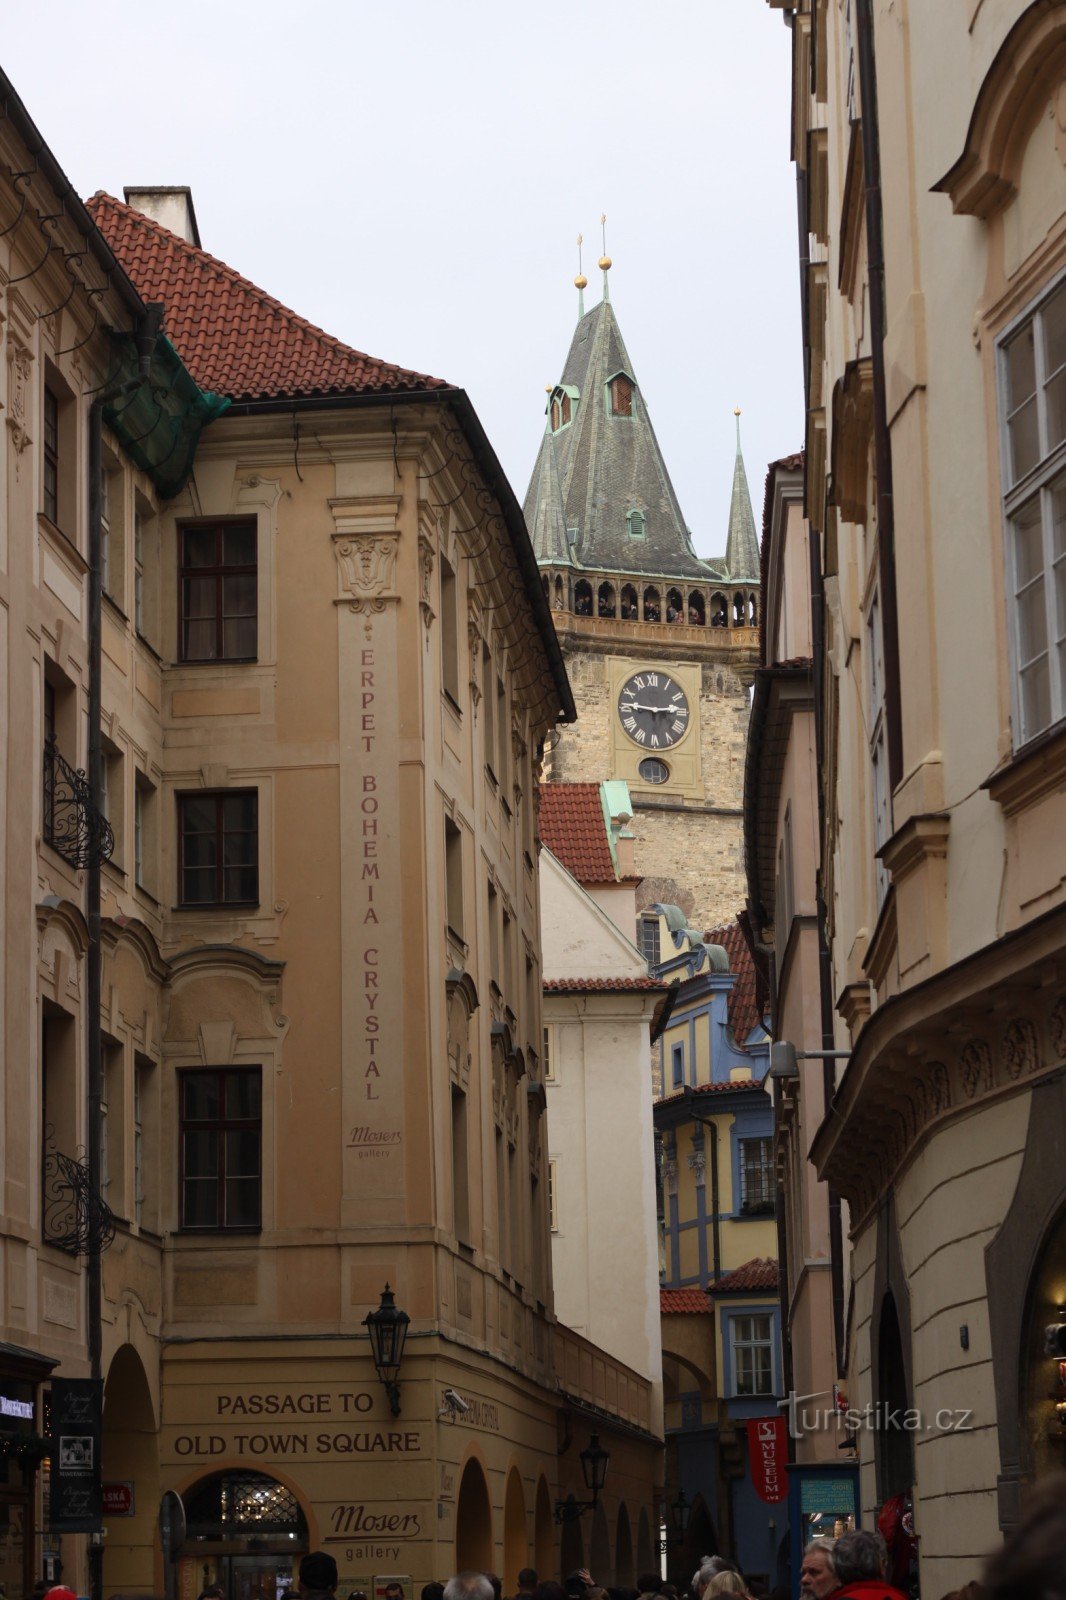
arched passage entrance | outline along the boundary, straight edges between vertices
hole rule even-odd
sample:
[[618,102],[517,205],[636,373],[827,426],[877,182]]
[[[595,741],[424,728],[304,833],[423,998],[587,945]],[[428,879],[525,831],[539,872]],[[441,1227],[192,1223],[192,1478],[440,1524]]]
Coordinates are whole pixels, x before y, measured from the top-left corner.
[[504,1560],[503,1575],[504,1593],[514,1595],[518,1589],[518,1572],[528,1564],[528,1537],[525,1502],[521,1479],[517,1468],[512,1467],[507,1480],[504,1510]]
[[534,1564],[540,1578],[555,1574],[555,1537],[552,1504],[546,1481],[542,1475],[538,1481],[535,1509]]
[[136,1484],[133,1515],[123,1519],[121,1544],[116,1540],[105,1553],[105,1580],[109,1592],[150,1593],[154,1586],[154,1555],[155,1517],[160,1501],[157,1424],[147,1377],[139,1354],[131,1344],[122,1345],[112,1359],[105,1383],[103,1408],[102,1471],[105,1481]]
[[472,1457],[466,1462],[460,1483],[456,1515],[456,1572],[473,1571],[488,1572],[493,1570],[493,1542],[491,1505],[484,1472],[478,1460]]
[[590,1540],[590,1567],[600,1584],[605,1586],[614,1581],[611,1575],[613,1566],[606,1512],[601,1502],[593,1513]]
[[634,1582],[632,1539],[628,1512],[624,1503],[619,1506],[616,1534],[615,1584],[618,1586],[630,1587]]
[[[899,1317],[893,1292],[887,1290],[881,1305],[877,1354],[877,1397],[881,1407],[880,1416],[903,1416],[910,1406]],[[914,1480],[913,1434],[902,1427],[882,1427],[875,1434],[879,1495],[881,1500],[909,1491]]]
[[300,1558],[308,1549],[307,1520],[294,1492],[276,1479],[256,1471],[228,1471],[203,1478],[184,1495],[187,1526],[186,1540],[179,1566],[179,1593],[198,1593],[207,1586],[220,1583],[228,1600],[272,1600],[294,1581]]
[[670,1577],[677,1582],[685,1582],[699,1563],[701,1556],[718,1554],[719,1548],[714,1523],[702,1493],[697,1492],[692,1503],[688,1525],[683,1539],[679,1545],[671,1545],[668,1561]]
[[638,1521],[637,1548],[637,1558],[636,1563],[639,1575],[658,1569],[658,1563],[653,1554],[649,1515],[646,1507],[642,1507]]
[[574,1518],[563,1523],[560,1542],[560,1561],[561,1575],[565,1578],[568,1574],[585,1567],[584,1543],[580,1519]]

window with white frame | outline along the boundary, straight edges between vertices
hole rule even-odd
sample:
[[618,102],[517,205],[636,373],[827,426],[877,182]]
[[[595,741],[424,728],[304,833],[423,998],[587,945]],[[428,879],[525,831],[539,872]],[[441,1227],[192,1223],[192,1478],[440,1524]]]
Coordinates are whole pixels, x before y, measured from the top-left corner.
[[545,1083],[554,1083],[556,1079],[554,1026],[549,1024],[543,1027],[543,1074]]
[[657,966],[660,960],[660,930],[658,915],[645,915],[638,920],[638,948],[650,967]]
[[549,1160],[547,1165],[548,1179],[548,1200],[549,1224],[551,1232],[558,1232],[558,1199],[557,1166],[556,1160]]
[[736,1397],[754,1397],[773,1394],[772,1316],[768,1314],[742,1314],[730,1318],[730,1334],[733,1362],[733,1392]]
[[774,1211],[775,1181],[772,1142],[771,1137],[740,1138],[738,1145],[740,1192],[740,1211],[746,1215],[770,1214]]
[[672,1087],[676,1089],[684,1086],[684,1048],[683,1043],[674,1043],[671,1047],[671,1063]]
[[1004,425],[1002,447],[1015,747],[1022,745],[1066,717],[1066,281],[1060,280],[1003,340],[1000,349],[1000,395]]
[[885,715],[883,637],[879,589],[874,587],[867,607],[865,640],[868,738],[870,762],[870,786],[876,903],[878,911],[883,904],[889,885],[889,875],[879,853],[891,834],[891,819]]

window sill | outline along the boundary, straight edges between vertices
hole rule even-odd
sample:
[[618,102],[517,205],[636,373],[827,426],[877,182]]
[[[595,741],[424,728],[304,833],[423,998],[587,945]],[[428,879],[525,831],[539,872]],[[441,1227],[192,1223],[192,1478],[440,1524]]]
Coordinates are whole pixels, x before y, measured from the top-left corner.
[[487,763],[485,765],[485,774],[487,779],[494,791],[498,790],[498,779],[491,765]]
[[987,790],[991,799],[1001,806],[1006,815],[1013,816],[1058,790],[1066,779],[1066,721],[1061,721],[1021,747],[988,777],[981,787]]
[[462,716],[462,709],[460,704],[456,697],[446,688],[442,690],[442,698],[445,703],[460,720]]
[[446,933],[449,940],[462,954],[465,958],[469,952],[469,948],[463,937],[451,924],[446,924]]
[[239,666],[256,665],[260,664],[260,657],[256,656],[242,657],[180,658],[173,664],[175,669],[198,668],[221,668]]
[[245,913],[259,911],[261,903],[257,900],[245,902],[213,902],[179,903],[172,906],[171,913],[175,914],[205,912],[214,912]]
[[135,894],[149,903],[152,908],[156,910],[161,909],[161,903],[155,895],[140,881],[136,881],[134,885]]
[[130,619],[118,601],[104,589],[102,595],[102,599],[106,609],[113,612],[118,619],[125,625],[128,625]]
[[263,1232],[262,1224],[238,1228],[195,1228],[182,1225],[176,1232],[182,1238],[219,1240],[217,1239],[234,1238],[245,1239],[258,1236]]
[[55,539],[63,552],[76,566],[84,577],[89,571],[88,563],[74,541],[54,522],[43,512],[38,512],[38,525]]
[[143,645],[150,655],[158,665],[164,666],[163,658],[140,629],[135,629],[135,635],[138,642]]

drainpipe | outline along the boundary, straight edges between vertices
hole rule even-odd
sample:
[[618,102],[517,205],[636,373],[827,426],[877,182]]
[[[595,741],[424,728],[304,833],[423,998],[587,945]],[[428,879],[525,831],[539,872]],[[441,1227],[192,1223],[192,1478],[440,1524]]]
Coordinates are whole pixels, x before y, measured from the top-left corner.
[[[99,811],[103,808],[102,696],[102,491],[103,487],[102,414],[106,405],[139,387],[147,378],[151,355],[162,318],[162,307],[149,307],[137,331],[140,377],[108,388],[94,397],[89,411],[88,642],[88,747],[87,774],[93,806]],[[103,1063],[101,1029],[102,979],[101,919],[101,862],[93,855],[86,870],[86,913],[88,944],[86,960],[87,1162],[91,1193],[100,1195],[102,1172]],[[87,1344],[91,1378],[102,1380],[102,1258],[98,1239],[91,1232],[87,1264]],[[98,1542],[89,1546],[91,1600],[102,1600],[103,1548]]]
[[874,30],[871,0],[856,0],[855,21],[861,99],[873,395],[878,557],[885,683],[885,710],[890,792],[897,787],[903,776],[902,722],[895,550],[892,454],[888,423],[884,349],[886,310],[883,225]]
[[721,1247],[720,1214],[718,1128],[715,1122],[709,1124],[711,1135],[711,1177],[712,1199],[712,1232],[713,1278],[716,1282],[721,1277]]

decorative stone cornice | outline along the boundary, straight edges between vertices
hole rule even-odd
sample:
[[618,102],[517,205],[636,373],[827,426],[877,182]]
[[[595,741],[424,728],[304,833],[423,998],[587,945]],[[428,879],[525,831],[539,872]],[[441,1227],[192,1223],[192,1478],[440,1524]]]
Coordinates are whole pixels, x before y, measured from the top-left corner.
[[942,859],[947,857],[950,817],[946,812],[911,816],[881,849],[880,854],[895,883],[905,878],[915,869],[929,859]]
[[857,1233],[917,1146],[944,1124],[982,1104],[1021,1092],[1032,1082],[1066,1064],[1066,906],[1060,908],[882,1004],[862,1027],[834,1100],[832,1113],[819,1128],[810,1151],[820,1178],[831,1183],[847,1199]]
[[1061,789],[1066,781],[1066,726],[1061,725],[1048,735],[1041,738],[1011,758],[1009,762],[991,775],[984,784],[992,800],[999,804],[1007,816],[1013,816]]

